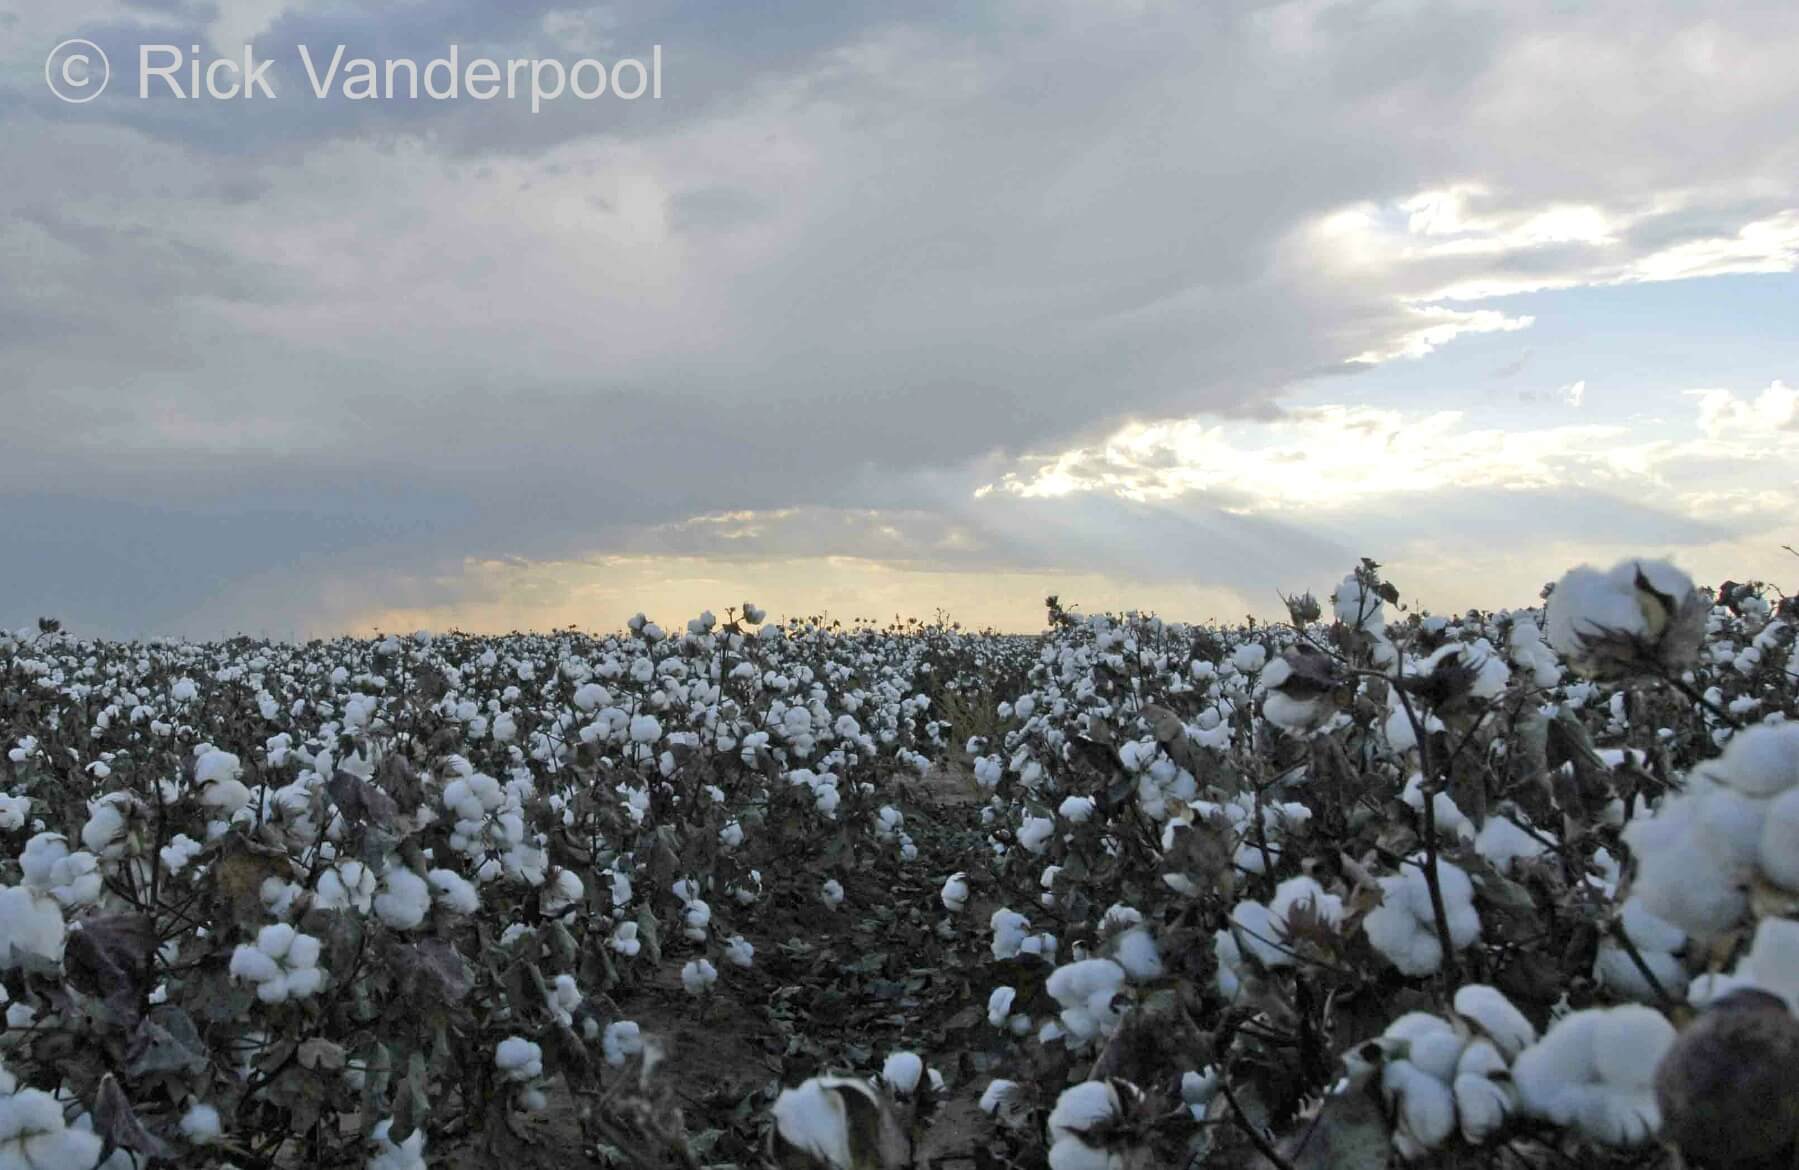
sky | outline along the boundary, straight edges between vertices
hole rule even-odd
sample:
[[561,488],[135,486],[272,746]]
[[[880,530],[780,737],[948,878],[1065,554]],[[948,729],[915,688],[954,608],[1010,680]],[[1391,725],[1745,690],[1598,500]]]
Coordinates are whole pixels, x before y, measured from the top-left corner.
[[[384,629],[614,628],[639,609],[666,623],[753,600],[776,615],[953,617],[967,625],[1038,630],[1047,593],[1090,610],[1136,608],[1193,621],[1279,613],[1281,592],[1327,592],[1364,555],[1381,561],[1408,601],[1438,611],[1533,604],[1542,585],[1576,563],[1668,555],[1699,578],[1798,582],[1799,381],[1799,5],[1738,3],[1040,0],[971,4],[220,0],[0,0],[0,624],[52,615],[88,634],[303,637]],[[646,60],[660,47],[661,97],[549,101],[314,98],[296,53],[326,60],[341,43],[348,56]],[[140,45],[272,61],[274,99],[178,99],[138,71]],[[45,54],[76,36],[105,50],[113,74],[93,101],[60,101]]]

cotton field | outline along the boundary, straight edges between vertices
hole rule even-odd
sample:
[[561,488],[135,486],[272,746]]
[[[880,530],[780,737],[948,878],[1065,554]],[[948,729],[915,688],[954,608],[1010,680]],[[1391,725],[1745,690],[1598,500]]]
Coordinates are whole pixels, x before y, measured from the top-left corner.
[[1371,560],[1288,600],[1290,621],[1222,628],[1050,606],[1040,637],[969,632],[943,622],[854,629],[821,620],[772,623],[758,606],[632,620],[620,634],[409,635],[306,643],[81,640],[50,622],[0,637],[0,948],[6,1027],[0,1038],[0,1167],[618,1167],[977,1168],[1794,1167],[1799,1141],[1799,602],[1757,582],[1698,588],[1676,565],[1645,559],[1578,569],[1511,612],[1420,613]]

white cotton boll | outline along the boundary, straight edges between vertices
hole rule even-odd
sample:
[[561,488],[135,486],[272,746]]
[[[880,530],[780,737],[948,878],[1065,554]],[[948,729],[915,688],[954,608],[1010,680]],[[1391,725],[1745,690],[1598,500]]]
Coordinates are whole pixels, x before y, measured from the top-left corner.
[[1771,797],[1799,786],[1799,722],[1785,722],[1776,724],[1764,723],[1747,728],[1732,737],[1719,758],[1700,765],[1695,771],[1748,796]]
[[1283,935],[1290,916],[1297,907],[1307,907],[1316,922],[1334,927],[1341,923],[1343,912],[1342,897],[1326,893],[1318,882],[1310,877],[1299,876],[1284,881],[1277,886],[1275,895],[1268,905],[1271,915],[1283,925]]
[[632,742],[642,744],[655,743],[662,738],[663,732],[661,724],[654,715],[640,714],[631,717],[629,724],[629,736]]
[[1048,1153],[1048,1170],[1125,1170],[1127,1163],[1122,1153],[1091,1146],[1077,1138],[1069,1137],[1055,1142]]
[[[1624,828],[1623,837],[1638,861],[1633,893],[1649,911],[1703,942],[1734,925],[1748,905],[1741,875],[1728,860],[1728,848],[1718,843],[1703,814],[1705,803],[1697,793],[1666,798],[1653,816],[1637,818]],[[1714,788],[1707,796],[1725,795]]]
[[1164,969],[1155,940],[1146,927],[1139,926],[1131,929],[1118,936],[1116,943],[1116,959],[1132,979],[1141,981],[1159,978],[1163,973]]
[[241,762],[235,754],[215,749],[204,752],[197,758],[194,768],[194,781],[204,805],[218,810],[228,818],[249,803],[250,792],[240,779],[242,769]]
[[431,896],[427,881],[409,869],[396,866],[389,869],[381,878],[380,889],[373,901],[373,908],[378,918],[386,925],[394,930],[407,931],[415,929],[422,924],[431,904]]
[[424,1155],[427,1137],[423,1128],[416,1129],[402,1142],[397,1144],[390,1140],[392,1121],[388,1118],[377,1124],[371,1134],[370,1139],[375,1148],[365,1166],[365,1170],[426,1170]]
[[953,914],[959,913],[965,908],[970,892],[965,873],[958,872],[945,881],[940,894],[940,898],[946,910]]
[[[1474,826],[1446,792],[1439,791],[1433,795],[1432,809],[1436,830],[1442,838],[1453,836],[1471,841],[1475,836]],[[1422,786],[1423,778],[1421,773],[1413,773],[1401,793],[1401,798],[1408,806],[1421,813],[1424,807]]]
[[710,920],[710,909],[708,904],[702,900],[694,899],[683,908],[683,934],[689,941],[703,942],[707,939]]
[[683,966],[680,977],[683,987],[688,994],[697,996],[707,991],[717,981],[717,970],[709,960],[702,958],[690,961]]
[[1477,853],[1502,871],[1511,869],[1517,861],[1540,857],[1548,847],[1513,820],[1501,815],[1491,815],[1474,838],[1474,845]]
[[1234,907],[1229,918],[1234,929],[1229,932],[1238,946],[1246,950],[1266,966],[1277,967],[1292,965],[1293,959],[1285,947],[1285,924],[1275,917],[1273,911],[1261,903],[1245,900]]
[[272,958],[279,960],[287,955],[298,933],[292,926],[284,923],[278,923],[263,927],[257,935],[256,948]]
[[203,846],[190,838],[185,834],[178,834],[159,851],[159,857],[165,871],[172,876],[177,875],[203,850]]
[[89,818],[81,831],[81,840],[88,850],[102,857],[113,858],[124,854],[127,820],[130,809],[130,797],[122,793],[115,793],[91,804]]
[[1381,1067],[1381,1091],[1395,1114],[1394,1144],[1403,1156],[1414,1158],[1427,1151],[1439,1148],[1457,1130],[1454,1098],[1449,1084],[1426,1072],[1408,1060],[1394,1060]]
[[754,946],[739,934],[726,940],[724,955],[726,960],[738,968],[748,969],[752,967],[754,958]]
[[1095,801],[1090,797],[1071,795],[1063,800],[1058,808],[1058,815],[1071,823],[1080,824],[1087,822],[1093,815],[1097,806]]
[[1539,1043],[1524,1051],[1513,1064],[1513,1079],[1525,1110],[1534,1116],[1577,1129],[1590,1138],[1608,1145],[1635,1146],[1647,1141],[1659,1127],[1660,1119],[1653,1088],[1654,1071],[1674,1039],[1674,1028],[1658,1011],[1631,1003],[1611,1009],[1587,1009],[1559,1019]]
[[1055,825],[1052,819],[1032,816],[1025,818],[1016,835],[1019,845],[1033,855],[1041,855],[1046,849],[1055,832]]
[[53,963],[62,961],[67,932],[62,910],[57,900],[47,893],[21,886],[0,888],[0,970],[9,970],[19,966],[22,956],[29,954]]
[[820,899],[829,908],[834,910],[842,904],[846,893],[840,882],[835,879],[828,879],[823,883],[820,893]]
[[1108,1081],[1088,1081],[1067,1088],[1059,1096],[1047,1120],[1047,1131],[1052,1144],[1071,1138],[1078,1140],[1085,1133],[1115,1120],[1121,1111],[1121,1103],[1117,1092]]
[[1003,1079],[995,1079],[986,1086],[979,1100],[979,1107],[983,1113],[997,1117],[1020,1093],[1019,1082]]
[[1030,924],[1029,919],[1023,915],[1006,908],[1000,908],[994,912],[990,919],[990,928],[994,936],[991,946],[992,954],[995,960],[1005,960],[1015,957],[1020,951]]
[[1470,1046],[1453,1082],[1452,1088],[1458,1125],[1464,1139],[1471,1144],[1482,1144],[1501,1128],[1516,1106],[1515,1091],[1503,1082],[1508,1074],[1504,1061],[1490,1044],[1480,1041]]
[[1414,1011],[1403,1015],[1391,1023],[1383,1033],[1383,1039],[1403,1041],[1406,1047],[1406,1059],[1414,1066],[1447,1085],[1454,1075],[1458,1060],[1467,1043],[1466,1037],[1441,1017],[1426,1012]]
[[1009,986],[998,986],[990,993],[987,1010],[989,1023],[996,1028],[1006,1027],[1011,1016],[1011,1009],[1017,995],[1016,988]]
[[453,914],[470,915],[476,913],[480,905],[479,893],[473,884],[453,871],[442,868],[430,870],[425,877],[432,891],[435,904],[441,909]]
[[632,1057],[641,1053],[645,1049],[640,1028],[636,1021],[614,1021],[606,1027],[602,1039],[602,1049],[606,1062],[615,1067],[621,1067]]
[[1738,973],[1752,979],[1755,986],[1781,997],[1787,1002],[1790,1010],[1799,1013],[1799,921],[1769,917],[1759,923],[1749,953],[1739,965]]
[[508,1081],[525,1082],[541,1077],[543,1071],[541,1046],[520,1036],[512,1036],[502,1040],[495,1048],[495,1066]]
[[868,1093],[865,1087],[837,1078],[813,1077],[794,1088],[781,1091],[770,1111],[779,1137],[793,1147],[810,1155],[831,1170],[848,1170],[856,1164],[852,1150],[848,1109],[843,1095],[850,1092]]
[[281,977],[280,964],[276,959],[254,946],[240,944],[235,948],[229,966],[229,973],[237,978],[258,984],[275,980]]
[[1234,650],[1230,663],[1241,673],[1250,674],[1260,671],[1267,661],[1267,649],[1259,643],[1245,643]]
[[1121,1017],[1113,1002],[1125,982],[1125,970],[1117,963],[1108,959],[1086,959],[1057,968],[1046,981],[1045,989],[1062,1006],[1060,1021],[1077,1047],[1101,1035],[1109,1035],[1116,1027]]
[[28,840],[25,849],[19,858],[24,881],[27,886],[46,891],[54,884],[54,871],[57,863],[68,857],[70,852],[66,840],[60,833],[40,832]]
[[609,946],[615,951],[627,957],[635,957],[641,950],[641,941],[638,936],[639,928],[635,921],[626,921],[618,924],[609,940]]
[[1508,1058],[1515,1058],[1517,1054],[1537,1040],[1536,1028],[1499,989],[1487,985],[1469,984],[1458,989],[1452,1002],[1456,1013],[1472,1023]]
[[0,830],[14,831],[22,828],[31,810],[31,799],[25,796],[0,795]]
[[1183,1072],[1180,1084],[1180,1095],[1183,1103],[1190,1107],[1195,1121],[1204,1119],[1205,1108],[1215,1097],[1220,1087],[1222,1076],[1215,1066],[1207,1066],[1204,1070]]
[[216,1108],[210,1104],[198,1103],[189,1108],[182,1116],[179,1122],[180,1132],[190,1143],[203,1146],[211,1144],[221,1136],[222,1128],[219,1114]]
[[67,1127],[64,1119],[62,1104],[51,1094],[32,1088],[25,1088],[0,1099],[0,1166],[8,1170],[47,1170],[51,1167],[91,1167],[98,1163],[104,1146],[101,1139],[89,1129]]
[[895,1094],[903,1098],[912,1095],[917,1089],[924,1072],[923,1060],[915,1053],[908,1051],[895,1051],[885,1059],[880,1078]]
[[560,869],[545,884],[539,896],[540,912],[547,917],[556,917],[571,907],[578,905],[584,897],[584,886],[579,877],[572,870]]
[[1774,883],[1788,890],[1799,891],[1799,787],[1794,787],[1767,804],[1758,847],[1758,861],[1761,871]]
[[[1363,921],[1363,929],[1371,945],[1391,962],[1401,973],[1411,976],[1420,976],[1433,973],[1442,965],[1442,950],[1438,937],[1403,906],[1384,903],[1368,913]],[[1397,879],[1382,879],[1383,888],[1385,883]]]

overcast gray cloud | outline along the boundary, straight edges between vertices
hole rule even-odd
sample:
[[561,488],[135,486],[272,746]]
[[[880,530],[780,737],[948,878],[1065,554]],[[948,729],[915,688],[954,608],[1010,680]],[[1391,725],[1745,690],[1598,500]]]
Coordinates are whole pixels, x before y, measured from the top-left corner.
[[[1301,517],[1246,516],[1225,485],[1159,505],[1088,493],[1054,507],[974,489],[1141,418],[1275,418],[1301,387],[1353,402],[1377,365],[1531,325],[1494,293],[1792,268],[1799,243],[1799,78],[1789,66],[1799,10],[1682,4],[1460,5],[1304,0],[1282,4],[702,5],[195,3],[47,6],[0,0],[0,123],[9,180],[0,191],[0,490],[19,567],[0,588],[0,619],[55,604],[74,620],[117,631],[228,622],[307,628],[388,609],[453,603],[460,564],[632,554],[717,555],[671,537],[691,517],[735,511],[838,518],[758,547],[757,556],[855,555],[910,567],[1053,570],[1103,561],[1117,574],[1191,573],[1236,590],[1338,559],[1382,526],[1340,536]],[[537,116],[515,102],[137,102],[128,73],[90,106],[62,106],[43,89],[43,52],[76,34],[128,53],[139,40],[241,40],[288,61],[295,43],[375,54],[636,54],[662,43],[669,67],[663,103],[556,103]],[[1586,488],[1564,467],[1571,515],[1664,544],[1719,539],[1738,529]],[[1510,502],[1488,495],[1458,513],[1498,532]],[[323,610],[320,580],[358,582]],[[148,566],[130,579],[105,578],[108,560]]]

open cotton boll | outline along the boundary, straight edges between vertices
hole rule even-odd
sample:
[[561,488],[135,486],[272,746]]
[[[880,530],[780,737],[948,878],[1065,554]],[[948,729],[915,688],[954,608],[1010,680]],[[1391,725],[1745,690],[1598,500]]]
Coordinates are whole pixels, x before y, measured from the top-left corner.
[[25,1088],[0,1098],[0,1166],[20,1170],[47,1170],[51,1167],[90,1167],[98,1163],[104,1147],[101,1139],[93,1132],[67,1126],[61,1105],[54,1096],[37,1089]]
[[31,811],[31,799],[25,795],[16,796],[0,794],[0,830],[15,831],[23,827]]
[[1003,960],[1012,958],[1019,954],[1030,926],[1030,921],[1026,916],[1002,907],[994,912],[990,919],[990,928],[994,936],[991,946],[991,952],[995,960]]
[[384,924],[395,930],[408,931],[415,929],[422,924],[431,904],[431,895],[427,881],[409,869],[394,865],[380,878],[380,888],[373,901],[374,912]]
[[1082,1082],[1061,1092],[1047,1119],[1047,1132],[1052,1144],[1070,1137],[1077,1137],[1116,1120],[1120,1115],[1122,1105],[1117,1088],[1108,1080]]
[[945,881],[940,894],[941,901],[947,911],[953,914],[959,913],[965,908],[970,892],[965,873],[958,872]]
[[1268,905],[1271,914],[1282,926],[1283,935],[1289,932],[1297,910],[1308,913],[1314,922],[1334,927],[1341,923],[1343,912],[1342,897],[1327,893],[1315,879],[1307,876],[1297,876],[1281,882]]
[[[1384,901],[1363,919],[1363,929],[1371,944],[1404,974],[1416,976],[1433,973],[1441,967],[1443,957],[1427,883],[1419,860],[1414,859],[1398,874],[1379,879]],[[1480,935],[1480,922],[1472,902],[1472,883],[1460,868],[1438,859],[1437,872],[1451,943],[1458,950],[1472,944]]]
[[727,961],[740,968],[749,969],[753,964],[755,949],[752,944],[738,934],[726,940],[724,956]]
[[1028,1114],[1026,1094],[1018,1082],[1005,1079],[995,1079],[989,1083],[983,1091],[978,1103],[980,1110],[1014,1129],[1022,1123]]
[[23,886],[0,888],[0,971],[20,967],[23,956],[30,955],[52,963],[59,963],[63,956],[67,932],[61,905],[52,894]]
[[1456,1013],[1477,1027],[1481,1033],[1490,1040],[1505,1057],[1514,1058],[1524,1049],[1537,1041],[1537,1031],[1528,1018],[1498,989],[1488,985],[1468,984],[1458,989],[1452,1002]]
[[545,883],[539,895],[539,910],[545,917],[555,917],[572,907],[578,905],[584,896],[584,886],[579,877],[572,870],[558,868]]
[[1752,805],[1725,788],[1711,786],[1665,798],[1652,816],[1635,818],[1622,833],[1638,864],[1632,893],[1648,911],[1704,943],[1734,925],[1747,908],[1746,871],[1759,848],[1759,820]]
[[204,1103],[196,1103],[183,1114],[179,1122],[179,1128],[183,1136],[194,1145],[209,1145],[221,1136],[222,1128],[219,1113],[214,1106]]
[[1783,998],[1792,1012],[1799,1013],[1799,921],[1769,917],[1759,923],[1750,950],[1738,967],[1738,974],[1747,977],[1757,987]]
[[1629,1004],[1611,1008],[1594,1008],[1576,1012],[1557,1021],[1537,1044],[1524,1051],[1513,1064],[1512,1073],[1524,1110],[1538,1118],[1574,1128],[1592,1140],[1612,1146],[1637,1146],[1649,1141],[1661,1124],[1653,1087],[1654,1071],[1675,1039],[1674,1027],[1657,1011],[1641,1005]]
[[[1687,972],[1677,953],[1686,946],[1686,935],[1677,927],[1651,913],[1637,896],[1626,900],[1620,918],[1620,926],[1662,991],[1671,996],[1683,995],[1687,987]],[[1614,938],[1608,937],[1599,943],[1594,962],[1594,978],[1628,998],[1641,1002],[1649,1002],[1658,999],[1656,988],[1638,967],[1626,948]]]
[[1381,1069],[1381,1091],[1394,1115],[1395,1125],[1393,1144],[1403,1158],[1414,1160],[1439,1147],[1456,1131],[1456,1110],[1451,1085],[1407,1060],[1402,1059],[1387,1062]]
[[1046,981],[1045,989],[1062,1007],[1060,1019],[1074,1046],[1079,1047],[1102,1035],[1109,1035],[1118,1025],[1122,1015],[1112,1002],[1121,990],[1125,979],[1125,969],[1110,959],[1086,959],[1057,968]]
[[1679,667],[1693,660],[1703,639],[1706,606],[1687,575],[1667,562],[1631,559],[1602,572],[1589,566],[1576,567],[1557,582],[1546,603],[1546,634],[1550,645],[1584,673],[1605,676],[1657,666]]
[[908,1051],[896,1051],[888,1056],[883,1064],[881,1079],[897,1096],[903,1099],[916,1092],[924,1073],[924,1066],[921,1058],[915,1053]]
[[844,889],[840,882],[835,879],[828,879],[823,883],[820,893],[820,898],[828,908],[835,910],[843,902],[845,895]]
[[708,990],[717,981],[717,969],[708,959],[700,958],[686,963],[681,972],[681,983],[688,994],[697,996]]
[[431,890],[435,904],[441,909],[451,913],[466,915],[474,914],[479,910],[480,902],[479,893],[473,884],[453,871],[445,868],[428,870],[426,880]]
[[370,1136],[373,1151],[365,1166],[365,1170],[425,1170],[426,1133],[422,1127],[416,1129],[403,1141],[396,1144],[390,1139],[392,1119],[385,1119],[376,1125]]
[[1064,799],[1058,807],[1058,815],[1073,824],[1081,824],[1090,820],[1097,808],[1096,800],[1086,796],[1070,795]]
[[[1799,891],[1799,787],[1793,787],[1768,803],[1758,846],[1758,864],[1761,871],[1769,880],[1790,891]],[[1795,754],[1799,756],[1799,745],[1795,745]]]
[[300,933],[284,922],[262,927],[254,944],[240,944],[234,949],[228,970],[233,978],[253,984],[259,1001],[270,1004],[311,997],[323,987],[325,971],[318,966],[323,946],[317,937]]
[[536,1079],[543,1074],[542,1051],[538,1044],[519,1036],[511,1036],[501,1041],[495,1048],[495,1066],[505,1079],[516,1082],[524,1082]]
[[1113,1148],[1106,1133],[1120,1121],[1127,1108],[1134,1106],[1142,1097],[1141,1091],[1128,1082],[1114,1078],[1106,1081],[1091,1081],[1063,1090],[1049,1116],[1046,1128],[1050,1141],[1049,1170],[1121,1170],[1139,1164],[1139,1150]]
[[1799,787],[1799,721],[1773,724],[1763,723],[1746,728],[1732,737],[1719,757],[1696,766],[1694,773],[1748,796],[1770,797]]
[[[1432,808],[1436,830],[1440,836],[1453,836],[1472,841],[1476,835],[1475,827],[1445,791],[1438,791],[1433,795]],[[1409,806],[1422,814],[1423,808],[1422,773],[1413,773],[1402,790],[1401,799]]]
[[1055,832],[1055,822],[1049,818],[1029,816],[1024,819],[1016,835],[1018,845],[1033,855],[1041,855],[1046,849]]
[[1517,861],[1535,858],[1544,854],[1549,847],[1513,820],[1503,815],[1490,815],[1474,838],[1474,846],[1477,853],[1501,871],[1511,870]]
[[1480,1144],[1500,1129],[1517,1104],[1516,1091],[1511,1085],[1505,1058],[1490,1040],[1476,1040],[1467,1047],[1458,1062],[1452,1087],[1458,1126],[1465,1140],[1472,1144]]
[[860,1117],[864,1110],[879,1110],[867,1086],[844,1078],[813,1077],[793,1089],[783,1089],[771,1109],[778,1141],[817,1160],[830,1170],[851,1170],[859,1164],[851,1132],[850,1110],[854,1099]]
[[602,1049],[606,1062],[615,1067],[621,1067],[632,1057],[641,1053],[644,1047],[640,1026],[634,1021],[614,1021],[606,1027],[602,1039]]
[[1133,980],[1150,980],[1160,977],[1164,970],[1157,944],[1147,927],[1137,926],[1119,934],[1115,942],[1115,955],[1117,961]]

